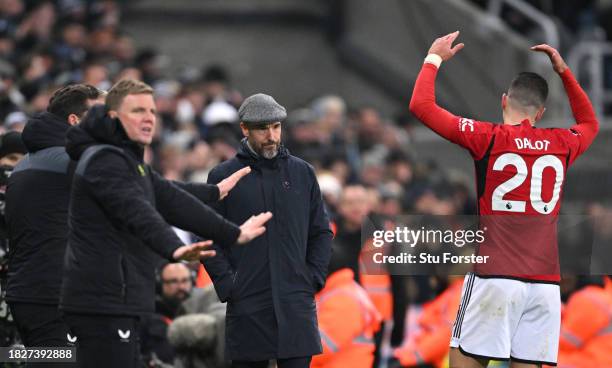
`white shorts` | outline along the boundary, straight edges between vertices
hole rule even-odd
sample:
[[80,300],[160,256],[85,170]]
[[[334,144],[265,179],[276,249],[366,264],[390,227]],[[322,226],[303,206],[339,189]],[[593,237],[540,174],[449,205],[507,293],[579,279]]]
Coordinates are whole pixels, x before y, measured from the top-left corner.
[[477,358],[500,360],[512,360],[525,363],[556,365],[560,330],[560,318],[561,306],[559,285],[554,284],[534,283],[502,278],[482,278],[470,273],[464,279],[461,302],[452,333],[450,346],[459,349],[465,355]]

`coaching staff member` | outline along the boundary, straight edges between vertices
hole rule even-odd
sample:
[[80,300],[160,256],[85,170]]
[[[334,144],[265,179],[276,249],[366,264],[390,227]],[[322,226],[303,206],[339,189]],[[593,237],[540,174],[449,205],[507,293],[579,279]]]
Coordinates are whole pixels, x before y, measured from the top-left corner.
[[29,153],[16,167],[9,179],[6,195],[6,213],[10,246],[9,269],[7,291],[7,297],[15,322],[24,345],[29,347],[68,346],[68,330],[58,310],[61,275],[68,232],[67,220],[70,186],[74,167],[65,151],[65,135],[70,126],[78,123],[94,103],[103,101],[104,93],[93,86],[76,83],[57,90],[51,98],[46,112],[35,115],[28,122],[22,133],[22,139]]
[[71,331],[77,338],[77,365],[81,367],[139,367],[138,325],[139,315],[154,312],[155,280],[154,269],[160,256],[168,260],[196,260],[214,255],[214,251],[203,251],[210,241],[184,246],[169,224],[190,231],[224,245],[247,242],[264,232],[263,224],[272,216],[268,213],[251,218],[240,228],[218,215],[176,184],[164,179],[143,162],[144,147],[151,143],[156,123],[156,111],[151,87],[136,80],[122,80],[112,87],[107,96],[105,106],[94,106],[82,122],[68,131],[66,149],[71,158],[78,161],[75,171],[70,200],[69,233],[60,303]]
[[239,110],[242,131],[245,137],[236,156],[214,168],[209,175],[209,183],[216,183],[242,167],[250,166],[253,172],[244,178],[224,200],[214,205],[221,215],[235,222],[241,222],[262,211],[273,211],[274,217],[267,225],[266,234],[245,247],[233,247],[220,250],[216,258],[204,260],[220,299],[228,302],[226,321],[226,354],[233,367],[267,367],[269,359],[277,359],[279,368],[308,367],[312,355],[322,353],[316,317],[314,294],[323,287],[331,254],[332,233],[312,166],[289,153],[281,143],[281,121],[286,118],[286,110],[269,95],[256,94],[246,99]]

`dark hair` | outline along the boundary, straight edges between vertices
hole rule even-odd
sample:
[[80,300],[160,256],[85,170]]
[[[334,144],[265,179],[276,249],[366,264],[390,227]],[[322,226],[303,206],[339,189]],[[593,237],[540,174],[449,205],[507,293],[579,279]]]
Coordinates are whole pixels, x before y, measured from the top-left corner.
[[528,72],[521,72],[513,80],[508,91],[508,95],[512,101],[525,108],[539,108],[543,106],[548,95],[548,86],[546,80],[536,73]]
[[47,111],[62,118],[66,121],[71,113],[81,117],[88,109],[87,101],[97,99],[105,93],[93,86],[84,84],[73,84],[64,87],[56,91],[49,100]]

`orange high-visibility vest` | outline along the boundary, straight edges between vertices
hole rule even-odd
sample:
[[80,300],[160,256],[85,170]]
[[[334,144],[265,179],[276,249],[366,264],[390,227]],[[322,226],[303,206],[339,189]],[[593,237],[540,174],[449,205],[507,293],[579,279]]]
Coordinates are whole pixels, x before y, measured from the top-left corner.
[[559,350],[558,363],[558,368],[573,368],[612,367],[612,282],[606,277],[604,287],[588,286],[574,293],[567,302],[563,312]]
[[335,272],[328,277],[325,287],[316,296],[318,324],[324,353],[313,357],[311,367],[316,368],[371,368],[373,363],[375,346],[373,336],[380,326],[381,318],[364,289],[354,281],[354,272],[349,269],[342,269]]
[[197,274],[195,285],[195,287],[202,288],[204,288],[212,284],[212,281],[210,277],[202,264],[200,263]]
[[391,287],[391,280],[386,271],[381,274],[368,274],[364,262],[363,257],[371,256],[373,250],[372,239],[368,239],[363,245],[360,257],[360,283],[366,291],[382,317],[384,321],[388,321],[392,319],[393,309],[393,299]]
[[461,278],[453,282],[445,291],[432,301],[424,305],[421,314],[418,319],[419,330],[411,334],[405,339],[403,344],[393,352],[403,366],[414,366],[422,364],[432,364],[438,367],[442,366],[449,351],[449,343],[451,338],[452,328],[459,306],[463,281]]

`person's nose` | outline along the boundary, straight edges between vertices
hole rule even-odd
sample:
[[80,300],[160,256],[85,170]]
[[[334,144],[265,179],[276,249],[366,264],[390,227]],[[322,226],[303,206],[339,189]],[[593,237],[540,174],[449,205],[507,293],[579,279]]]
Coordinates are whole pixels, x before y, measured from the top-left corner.
[[154,124],[155,122],[156,117],[155,113],[148,111],[145,116],[145,120]]

